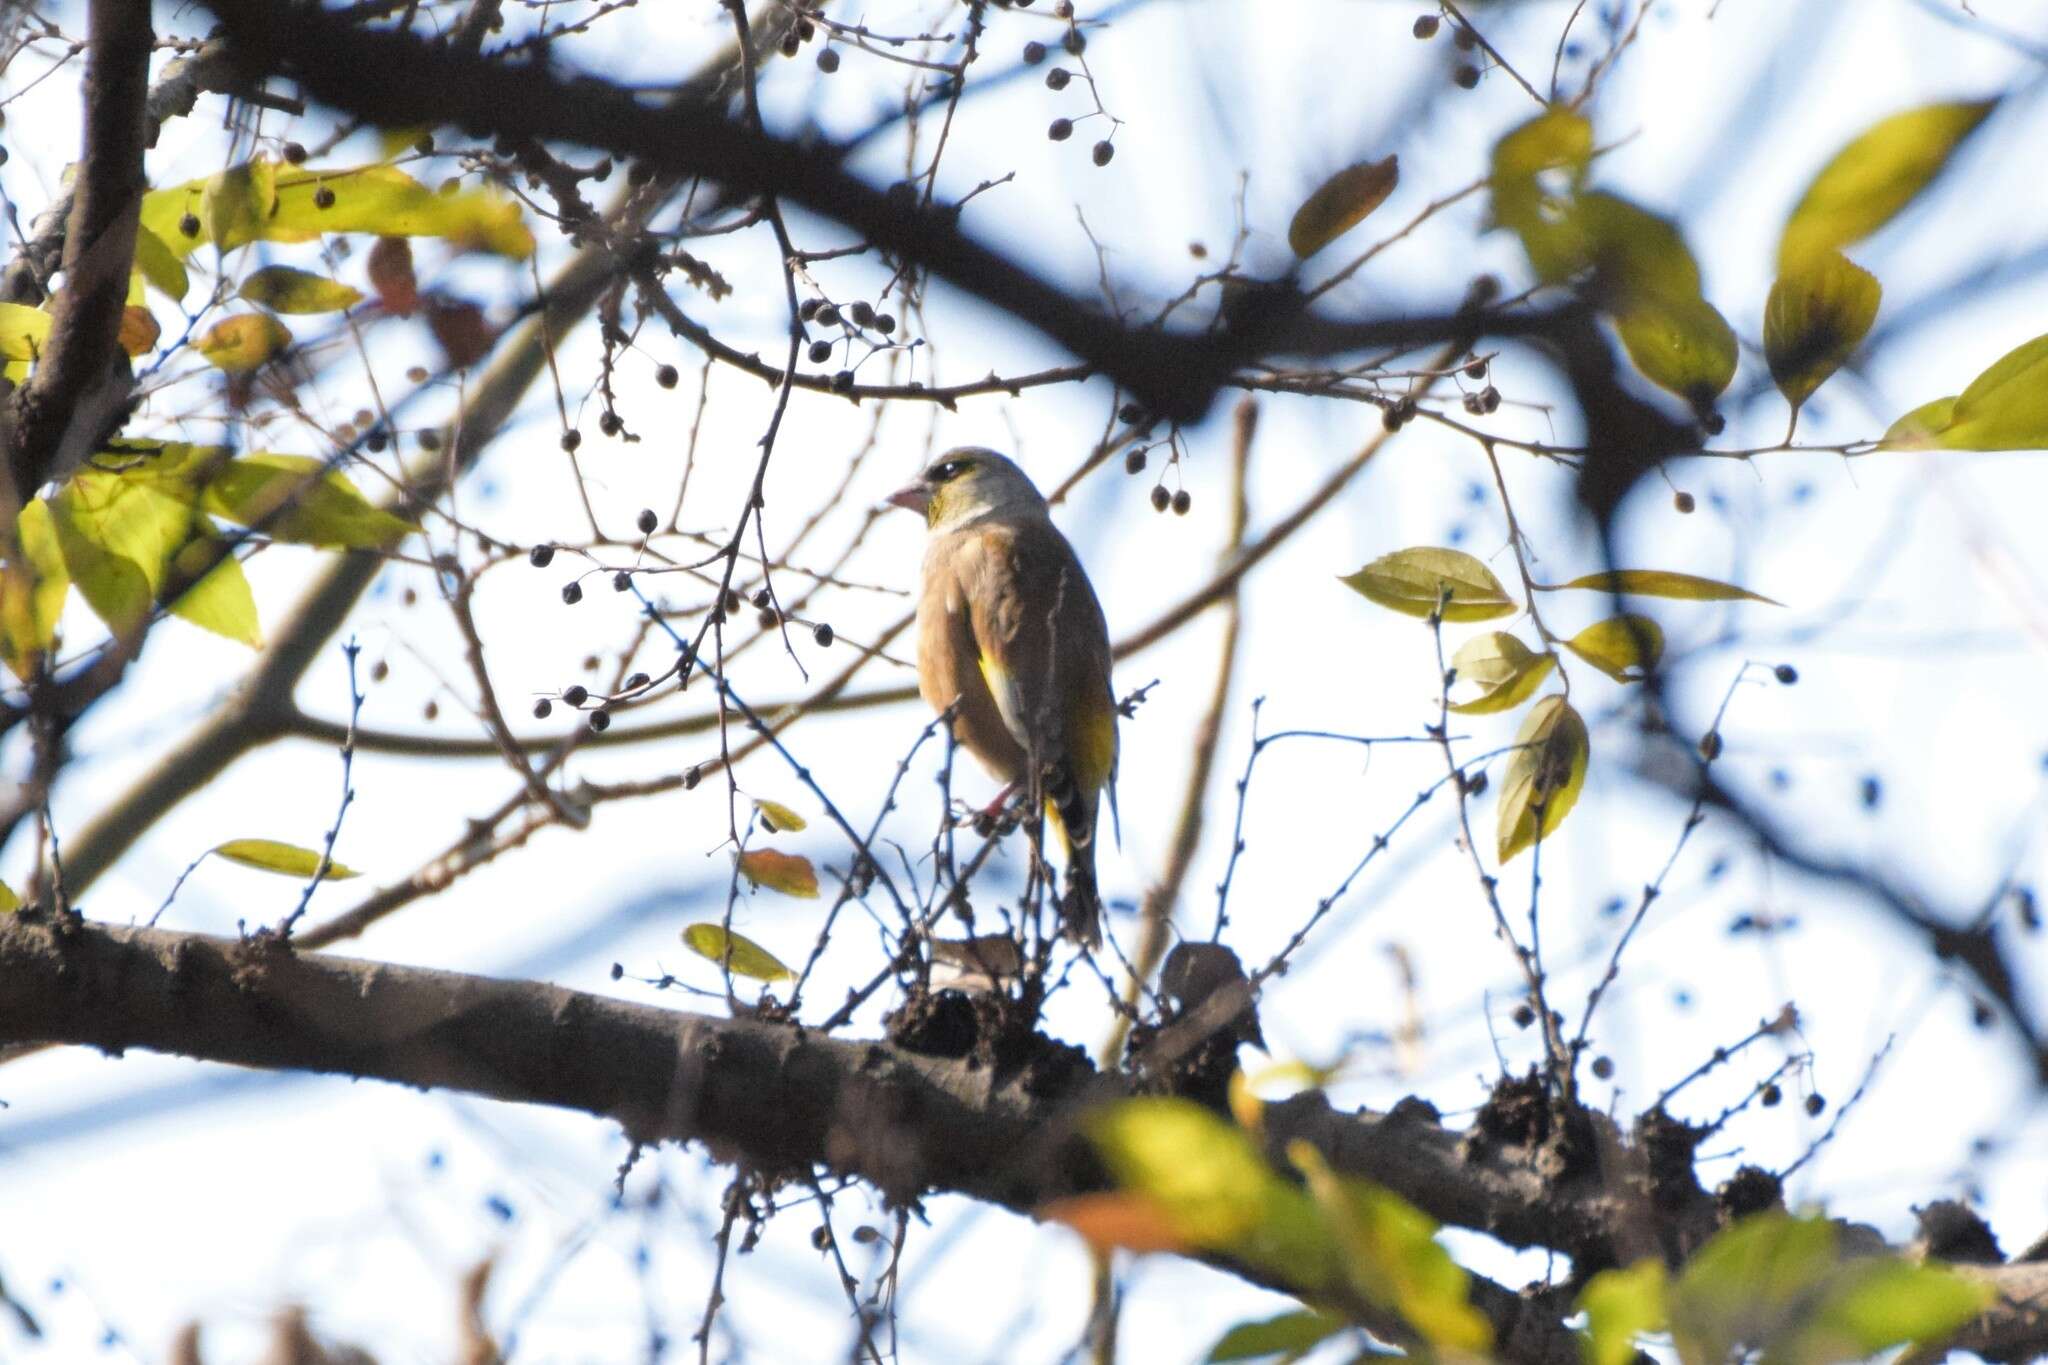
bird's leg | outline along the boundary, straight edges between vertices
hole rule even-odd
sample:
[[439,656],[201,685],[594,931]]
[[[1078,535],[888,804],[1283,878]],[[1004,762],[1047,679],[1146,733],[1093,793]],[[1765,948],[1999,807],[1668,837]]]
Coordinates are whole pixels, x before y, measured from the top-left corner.
[[955,824],[971,826],[983,837],[988,837],[1004,826],[1014,822],[1010,807],[1022,784],[1014,781],[1004,787],[986,806],[978,809],[969,806],[957,820]]

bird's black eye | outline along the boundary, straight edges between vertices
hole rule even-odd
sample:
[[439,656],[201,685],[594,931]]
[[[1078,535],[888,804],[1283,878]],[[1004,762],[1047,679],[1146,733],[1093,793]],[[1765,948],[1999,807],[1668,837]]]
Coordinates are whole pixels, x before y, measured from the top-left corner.
[[933,483],[945,483],[957,477],[969,468],[970,462],[966,459],[951,459],[934,466],[930,471],[928,477]]

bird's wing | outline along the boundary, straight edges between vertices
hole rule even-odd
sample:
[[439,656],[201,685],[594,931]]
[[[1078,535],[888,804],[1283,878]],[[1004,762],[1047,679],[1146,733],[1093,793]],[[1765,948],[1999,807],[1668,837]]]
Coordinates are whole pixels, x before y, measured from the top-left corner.
[[1118,744],[1106,622],[1092,586],[1068,542],[1048,520],[1040,516],[976,528],[977,546],[964,575],[981,673],[1010,733],[1045,763],[1065,766],[1078,788],[1092,799],[1114,777]]

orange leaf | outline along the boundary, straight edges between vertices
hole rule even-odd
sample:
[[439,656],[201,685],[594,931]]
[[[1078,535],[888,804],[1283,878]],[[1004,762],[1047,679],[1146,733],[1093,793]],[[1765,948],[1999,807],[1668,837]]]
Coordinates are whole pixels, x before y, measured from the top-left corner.
[[1189,1243],[1176,1232],[1170,1215],[1156,1200],[1141,1194],[1126,1192],[1107,1192],[1072,1196],[1052,1201],[1036,1210],[1039,1219],[1062,1223],[1076,1230],[1097,1252],[1120,1248],[1137,1252],[1176,1252],[1186,1250]]
[[461,369],[471,366],[488,353],[495,334],[476,305],[467,301],[440,296],[430,296],[423,300],[428,325],[452,368]]
[[815,869],[808,858],[764,847],[748,850],[739,857],[739,869],[752,883],[792,896],[802,898],[816,898],[820,891]]
[[118,342],[124,352],[131,357],[141,357],[155,346],[160,334],[160,326],[147,308],[130,305],[124,308],[118,331]]

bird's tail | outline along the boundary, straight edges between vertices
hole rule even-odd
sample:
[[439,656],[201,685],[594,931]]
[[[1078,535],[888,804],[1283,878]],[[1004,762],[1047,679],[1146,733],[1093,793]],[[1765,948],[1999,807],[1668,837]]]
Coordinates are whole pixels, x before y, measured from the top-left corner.
[[1063,936],[1089,947],[1101,946],[1100,916],[1102,907],[1095,876],[1095,842],[1098,793],[1083,793],[1066,764],[1055,765],[1047,771],[1044,790],[1047,810],[1058,827],[1067,853],[1061,907]]

